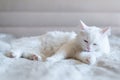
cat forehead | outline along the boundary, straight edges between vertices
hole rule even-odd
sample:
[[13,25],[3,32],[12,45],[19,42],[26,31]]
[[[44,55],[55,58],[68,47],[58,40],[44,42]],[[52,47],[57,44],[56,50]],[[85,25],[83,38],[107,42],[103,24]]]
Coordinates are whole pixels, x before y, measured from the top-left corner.
[[95,26],[91,26],[87,28],[86,31],[93,32],[99,32],[101,29]]
[[100,33],[101,29],[97,27],[93,26],[89,27],[85,30],[86,33],[91,34]]
[[85,37],[89,40],[98,40],[101,36],[101,32],[100,34],[101,29],[96,27],[90,27],[84,31]]

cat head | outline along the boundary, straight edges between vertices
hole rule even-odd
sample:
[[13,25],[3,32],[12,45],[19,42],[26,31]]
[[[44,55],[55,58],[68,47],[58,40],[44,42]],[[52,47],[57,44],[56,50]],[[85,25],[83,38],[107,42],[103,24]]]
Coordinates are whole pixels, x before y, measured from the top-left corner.
[[110,48],[108,39],[108,35],[110,35],[110,28],[108,27],[101,29],[97,27],[93,26],[90,27],[85,24],[81,21],[80,22],[80,28],[79,26],[80,30],[80,31],[77,36],[77,41],[79,45],[80,43],[81,48],[85,51],[89,51],[87,52],[94,51],[103,50],[103,52],[109,52],[109,48]]

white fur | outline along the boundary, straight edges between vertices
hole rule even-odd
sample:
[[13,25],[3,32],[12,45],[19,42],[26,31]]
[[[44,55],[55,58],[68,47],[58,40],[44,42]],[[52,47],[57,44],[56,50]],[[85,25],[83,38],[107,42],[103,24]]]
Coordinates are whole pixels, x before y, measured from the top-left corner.
[[[55,62],[69,57],[73,57],[78,59],[86,63],[89,63],[94,64],[96,62],[96,58],[101,55],[105,53],[109,53],[110,49],[107,32],[109,30],[105,29],[104,32],[102,29],[95,27],[90,27],[86,26],[82,21],[81,24],[79,33],[71,32],[61,32],[57,31],[53,32],[49,32],[41,36],[17,39],[11,42],[11,51],[10,51],[14,57],[19,58],[22,56],[23,57],[27,58],[33,55],[34,55],[38,56],[40,60],[44,57],[48,57],[47,60],[48,61],[50,61]],[[88,43],[84,42],[85,39],[86,41],[87,39]],[[93,45],[93,44],[97,44],[98,45]],[[89,46],[89,51],[88,49]]]
[[35,54],[36,55],[40,55],[39,58],[42,56],[44,57],[45,56],[50,56],[56,52],[62,45],[71,40],[74,38],[75,38],[76,34],[73,32],[63,32],[55,31],[53,32],[49,32],[41,36],[32,37],[24,38],[17,39],[12,41],[11,44],[11,49],[10,53],[12,53],[14,57],[19,58],[22,56],[27,58],[28,57],[31,55]]

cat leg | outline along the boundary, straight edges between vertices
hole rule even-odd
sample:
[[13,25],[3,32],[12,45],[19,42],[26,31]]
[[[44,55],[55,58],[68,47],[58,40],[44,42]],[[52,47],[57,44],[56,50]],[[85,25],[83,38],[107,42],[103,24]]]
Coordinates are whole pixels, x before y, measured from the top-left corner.
[[77,59],[85,63],[90,64],[95,64],[96,62],[96,57],[93,53],[95,52],[80,52],[82,53],[77,53],[75,57]]
[[25,58],[31,60],[35,60],[36,61],[41,60],[41,56],[33,53],[26,53],[28,52],[24,53],[16,51],[8,51],[10,52],[6,52],[5,55],[6,56],[12,58]]
[[53,56],[47,58],[47,61],[56,62],[57,62],[64,59],[68,57],[71,57],[72,51],[71,45],[72,46],[70,43],[66,43],[68,44],[64,44]]

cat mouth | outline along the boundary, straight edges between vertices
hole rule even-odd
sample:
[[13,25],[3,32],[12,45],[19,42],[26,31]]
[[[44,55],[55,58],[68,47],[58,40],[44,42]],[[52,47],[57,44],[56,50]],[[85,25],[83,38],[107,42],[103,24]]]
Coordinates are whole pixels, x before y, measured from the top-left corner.
[[89,50],[82,50],[86,52],[92,52]]

